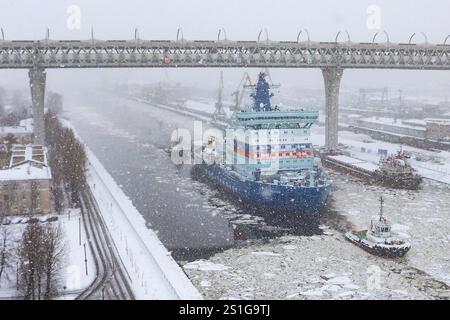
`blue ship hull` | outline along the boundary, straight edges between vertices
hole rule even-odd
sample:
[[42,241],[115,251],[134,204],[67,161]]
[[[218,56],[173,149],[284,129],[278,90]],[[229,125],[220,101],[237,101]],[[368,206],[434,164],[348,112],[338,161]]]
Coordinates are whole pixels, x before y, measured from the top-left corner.
[[248,180],[243,180],[237,175],[229,171],[218,165],[196,164],[197,169],[218,184],[222,186],[243,200],[256,205],[261,205],[276,209],[294,210],[303,213],[316,213],[324,206],[331,191],[331,184],[319,187],[288,186],[282,185],[264,184],[264,183]]

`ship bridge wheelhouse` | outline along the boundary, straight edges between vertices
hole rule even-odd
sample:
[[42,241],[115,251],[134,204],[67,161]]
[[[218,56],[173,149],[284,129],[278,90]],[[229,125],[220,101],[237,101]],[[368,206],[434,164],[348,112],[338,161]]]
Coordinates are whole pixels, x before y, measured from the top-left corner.
[[383,217],[375,219],[371,221],[371,231],[373,235],[377,237],[386,238],[390,236],[391,232],[391,225],[387,220],[387,219]]
[[[319,111],[300,108],[293,108],[273,106],[269,101],[273,95],[270,91],[274,86],[265,82],[265,74],[261,72],[257,84],[245,87],[252,90],[253,103],[245,108],[234,113],[231,126],[225,130],[225,149],[224,155],[225,163],[238,173],[248,179],[259,181],[264,179],[269,180],[286,180],[285,173],[307,171],[314,170],[314,157],[313,148],[310,138],[310,127],[318,122]],[[315,184],[316,174],[311,172],[305,179],[301,179],[301,174],[296,176],[295,181],[307,179],[305,183],[311,186]]]

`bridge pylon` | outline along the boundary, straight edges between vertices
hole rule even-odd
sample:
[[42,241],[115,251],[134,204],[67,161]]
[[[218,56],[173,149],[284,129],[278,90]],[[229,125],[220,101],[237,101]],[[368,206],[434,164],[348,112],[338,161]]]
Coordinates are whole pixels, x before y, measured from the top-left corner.
[[325,92],[325,114],[326,118],[325,123],[325,148],[330,151],[331,150],[336,150],[338,146],[338,114],[339,98],[340,84],[343,73],[343,69],[338,67],[327,67],[322,69],[322,73],[324,78]]
[[44,111],[45,95],[46,76],[46,72],[44,68],[38,67],[34,67],[28,70],[29,80],[31,92],[32,104],[34,139],[34,143],[44,145],[45,143]]

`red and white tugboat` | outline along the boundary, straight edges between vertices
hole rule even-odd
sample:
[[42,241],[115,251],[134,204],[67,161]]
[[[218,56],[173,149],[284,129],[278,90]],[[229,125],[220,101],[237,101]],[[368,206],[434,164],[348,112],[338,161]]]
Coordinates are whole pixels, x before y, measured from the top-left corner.
[[415,169],[409,164],[408,159],[410,158],[403,150],[399,150],[397,153],[380,159],[379,169],[374,172],[374,179],[383,185],[394,188],[417,190],[422,182],[422,177],[418,175]]
[[378,217],[372,219],[371,223],[370,230],[353,230],[345,234],[347,239],[365,250],[375,255],[387,257],[402,257],[410,250],[410,243],[396,237],[391,232],[391,225],[387,219],[383,215],[383,198],[380,196],[380,212]]

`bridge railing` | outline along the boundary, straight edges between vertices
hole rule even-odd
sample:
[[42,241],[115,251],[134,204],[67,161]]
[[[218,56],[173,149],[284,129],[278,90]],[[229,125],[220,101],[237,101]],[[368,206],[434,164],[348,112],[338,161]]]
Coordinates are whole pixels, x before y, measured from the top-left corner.
[[52,68],[163,67],[288,67],[319,68],[332,67],[355,68],[423,69],[446,70],[450,69],[450,44],[408,43],[358,43],[348,42],[240,41],[180,40],[176,41],[164,40],[102,40],[80,41],[76,40],[66,41],[45,40],[39,41],[23,41],[0,41],[0,68],[29,68],[36,66]]

